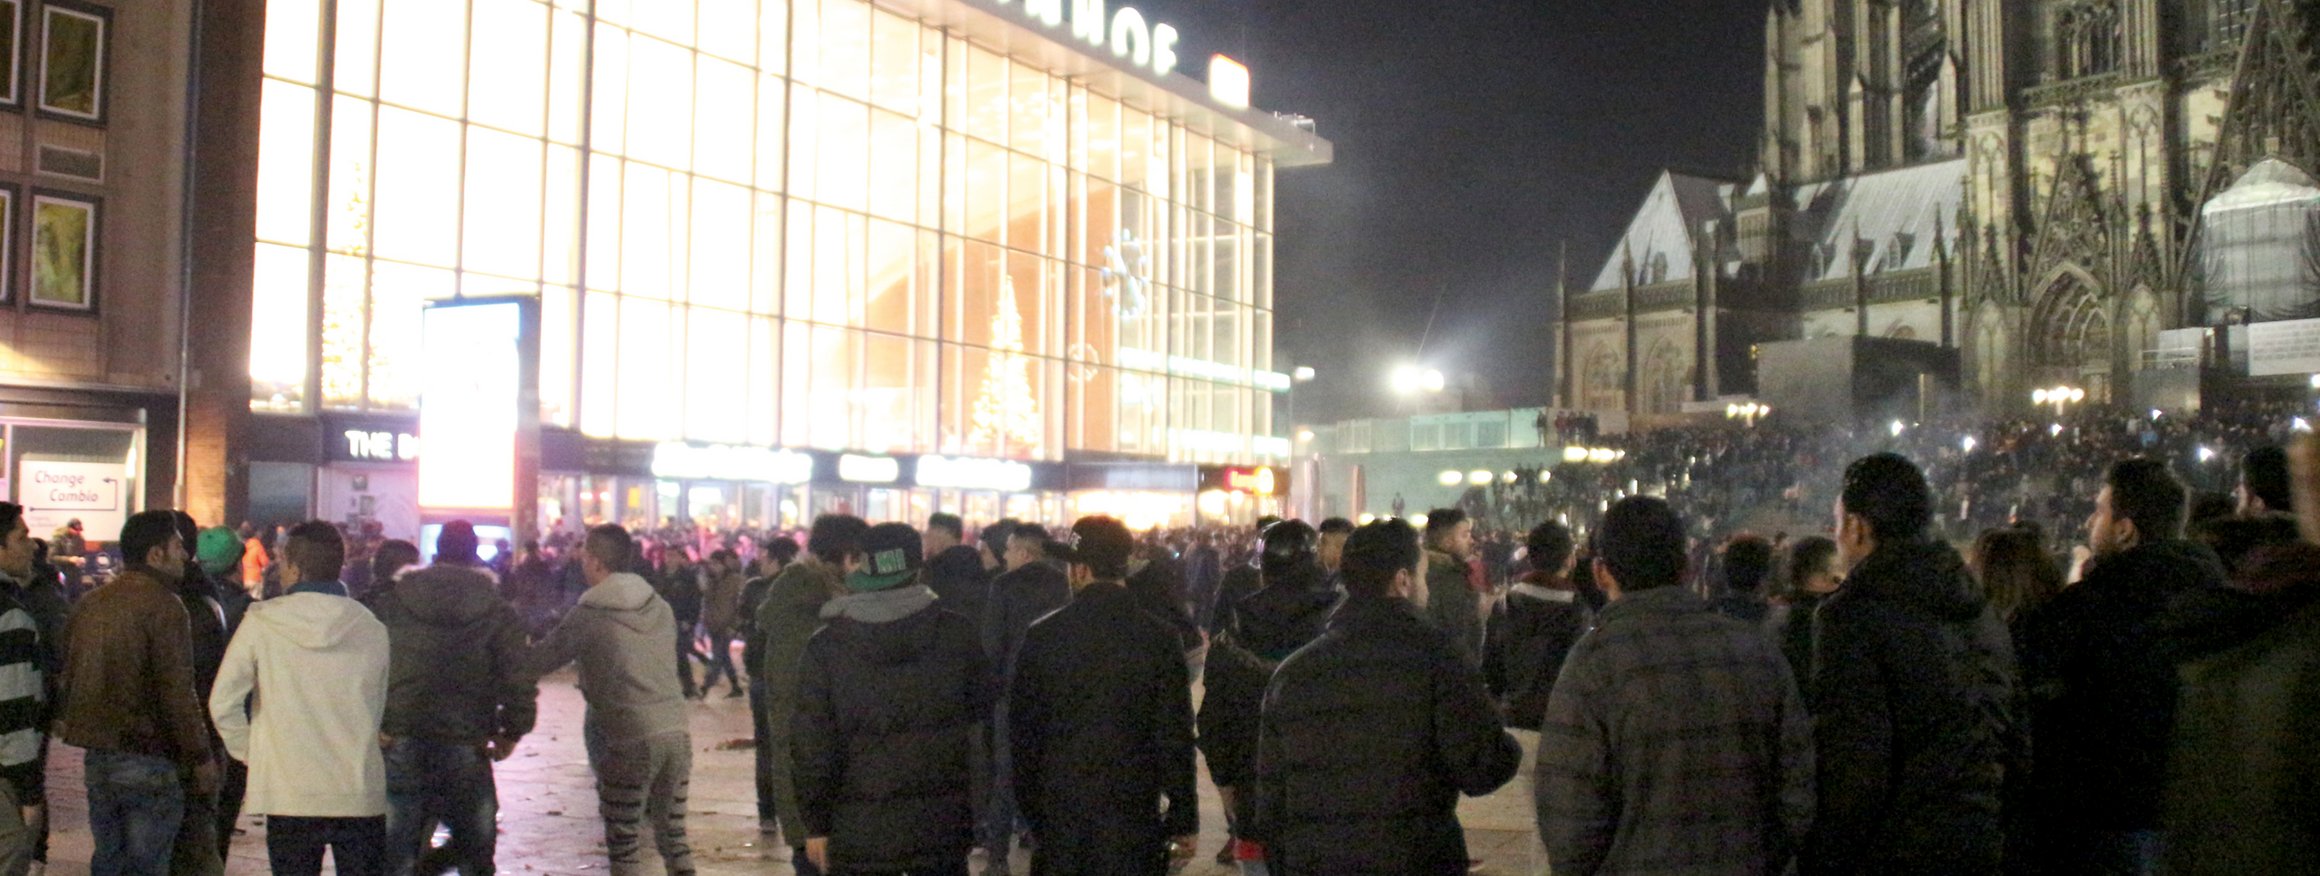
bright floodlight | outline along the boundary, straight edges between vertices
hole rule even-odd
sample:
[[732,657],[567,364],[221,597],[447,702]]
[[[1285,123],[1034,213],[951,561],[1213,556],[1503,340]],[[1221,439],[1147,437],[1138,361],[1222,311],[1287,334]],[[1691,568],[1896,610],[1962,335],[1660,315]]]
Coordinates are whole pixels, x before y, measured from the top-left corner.
[[2031,396],[2034,404],[2045,404],[2048,400],[2048,390],[2041,388],[2032,390]]
[[2296,417],[2292,418],[2291,427],[2292,431],[2301,432],[2309,432],[2313,431],[2311,424],[2305,417]]
[[1550,482],[1552,478],[1552,474],[1550,470],[1542,469],[1539,473],[1537,478],[1539,483],[1544,484]]
[[1889,431],[1892,436],[1899,437],[1905,430],[1905,425],[1899,420],[1893,420],[1889,426]]
[[1316,378],[1316,371],[1311,366],[1297,366],[1292,373],[1292,377],[1295,382],[1309,382]]
[[1467,481],[1470,486],[1482,486],[1488,484],[1492,478],[1492,472],[1482,469],[1478,469],[1468,472]]
[[1444,486],[1455,486],[1459,484],[1464,477],[1459,472],[1452,470],[1445,470],[1438,475],[1438,483]]
[[2050,426],[2050,435],[2059,437],[2058,436],[2063,432],[2064,428],[2060,423],[2055,423]]
[[2217,453],[2211,448],[2204,446],[2197,447],[2197,457],[2199,462],[2205,463],[2213,460]]
[[1962,438],[1961,445],[1963,452],[1968,453],[1972,453],[1978,445],[1977,439],[1969,435]]
[[1512,471],[1508,471],[1501,474],[1501,482],[1508,484],[1515,483],[1518,479],[1518,475]]
[[1315,434],[1312,430],[1308,429],[1298,431],[1297,440],[1302,443],[1308,443],[1314,440]]
[[1586,461],[1589,457],[1589,449],[1579,446],[1568,446],[1564,448],[1563,455],[1565,461],[1574,463]]
[[1429,516],[1423,513],[1419,513],[1411,516],[1408,521],[1412,526],[1421,529],[1425,527],[1429,520]]
[[1411,365],[1403,365],[1394,367],[1389,376],[1389,385],[1394,394],[1407,396],[1416,393],[1421,387],[1423,377],[1419,369]]
[[2086,393],[2084,389],[2074,387],[2069,390],[2069,396],[2072,403],[2082,402],[2086,398]]
[[1439,370],[1431,369],[1425,369],[1420,376],[1420,385],[1426,392],[1441,392],[1446,386],[1445,377]]
[[1372,513],[1364,512],[1358,516],[1358,523],[1364,526],[1368,525],[1376,520],[1377,516]]

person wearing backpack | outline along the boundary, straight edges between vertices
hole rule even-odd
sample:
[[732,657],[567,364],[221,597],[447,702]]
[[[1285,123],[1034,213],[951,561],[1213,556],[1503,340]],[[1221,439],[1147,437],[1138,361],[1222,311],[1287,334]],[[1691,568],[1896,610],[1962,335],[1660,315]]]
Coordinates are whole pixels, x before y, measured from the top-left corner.
[[[1233,606],[1232,617],[1211,644],[1203,671],[1207,686],[1198,719],[1199,743],[1232,824],[1248,824],[1255,756],[1264,690],[1281,661],[1322,634],[1340,599],[1320,564],[1318,531],[1302,521],[1290,520],[1271,525],[1261,536],[1259,560],[1262,588]],[[1244,874],[1263,875],[1262,849],[1252,842],[1237,841],[1229,848]]]

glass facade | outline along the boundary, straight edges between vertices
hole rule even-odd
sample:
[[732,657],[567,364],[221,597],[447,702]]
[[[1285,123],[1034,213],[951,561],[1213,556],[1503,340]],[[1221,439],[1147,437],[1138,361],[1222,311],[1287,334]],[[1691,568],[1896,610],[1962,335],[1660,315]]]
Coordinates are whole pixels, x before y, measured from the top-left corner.
[[269,0],[262,97],[252,361],[254,411],[415,411],[421,304],[458,295],[536,295],[542,300],[541,420],[597,437],[1054,460],[1078,452],[1196,461],[1254,462],[1273,451],[1270,395],[1289,383],[1272,369],[1272,160],[948,30],[854,0]]

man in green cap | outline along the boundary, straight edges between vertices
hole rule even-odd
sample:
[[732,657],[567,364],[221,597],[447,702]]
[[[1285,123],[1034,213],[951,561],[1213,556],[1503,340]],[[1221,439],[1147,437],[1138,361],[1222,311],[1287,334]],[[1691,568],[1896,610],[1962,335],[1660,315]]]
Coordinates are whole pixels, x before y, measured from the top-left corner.
[[847,560],[846,594],[826,603],[820,614],[826,625],[809,640],[802,662],[792,741],[796,788],[810,862],[829,873],[960,873],[975,838],[969,748],[991,700],[991,682],[976,623],[946,606],[924,581],[921,536],[906,523],[885,523],[867,529],[858,552]]

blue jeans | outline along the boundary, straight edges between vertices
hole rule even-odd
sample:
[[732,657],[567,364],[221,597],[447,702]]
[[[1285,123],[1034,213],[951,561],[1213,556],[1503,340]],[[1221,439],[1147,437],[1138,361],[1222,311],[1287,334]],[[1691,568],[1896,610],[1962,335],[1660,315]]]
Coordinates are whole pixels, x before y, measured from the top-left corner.
[[86,752],[84,769],[94,847],[91,876],[168,876],[172,849],[184,811],[185,801],[177,764],[165,758],[127,752],[91,749]]
[[385,758],[389,811],[386,821],[386,871],[397,876],[412,875],[439,822],[450,829],[450,840],[445,863],[456,867],[461,876],[489,876],[494,873],[497,803],[491,762],[477,746],[412,738],[400,738],[387,750]]

